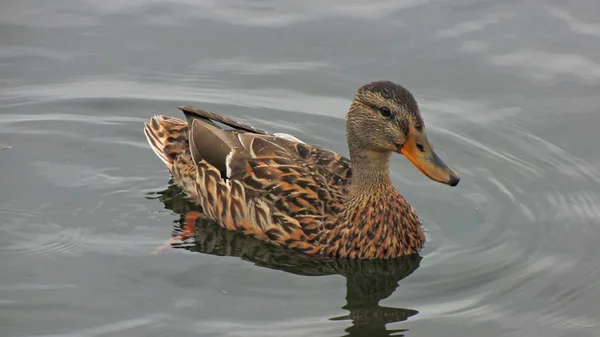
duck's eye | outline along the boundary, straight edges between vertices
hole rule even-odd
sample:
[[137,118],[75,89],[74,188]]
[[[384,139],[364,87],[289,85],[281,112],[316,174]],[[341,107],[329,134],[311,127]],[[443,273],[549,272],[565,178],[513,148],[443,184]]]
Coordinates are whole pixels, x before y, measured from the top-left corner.
[[388,107],[384,106],[379,109],[382,116],[386,117],[390,117],[391,115],[391,111]]

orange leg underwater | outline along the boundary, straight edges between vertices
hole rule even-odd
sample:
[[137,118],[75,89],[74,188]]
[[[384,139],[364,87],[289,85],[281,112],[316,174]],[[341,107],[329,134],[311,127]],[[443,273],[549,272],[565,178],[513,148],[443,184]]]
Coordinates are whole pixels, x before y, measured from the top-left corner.
[[184,241],[190,237],[194,236],[195,230],[195,225],[200,216],[200,213],[196,211],[191,211],[186,214],[185,220],[184,231],[179,235],[173,237],[168,240],[162,245],[155,250],[153,254],[155,255],[160,253],[172,244],[178,241]]

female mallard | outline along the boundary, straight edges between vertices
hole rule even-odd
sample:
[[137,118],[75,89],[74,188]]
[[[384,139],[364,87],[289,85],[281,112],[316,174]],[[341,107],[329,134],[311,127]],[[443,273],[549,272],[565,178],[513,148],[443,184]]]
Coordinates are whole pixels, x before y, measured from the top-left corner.
[[[416,100],[407,89],[390,81],[377,81],[362,86],[356,93],[347,115],[346,129],[350,160],[332,151],[309,145],[289,135],[268,133],[219,115],[191,107],[179,107],[187,117],[187,122],[172,117],[156,116],[146,123],[144,131],[152,149],[170,170],[176,184],[182,188],[190,200],[200,205],[207,216],[229,230],[238,231],[265,241],[305,253],[337,257],[372,259],[390,258],[419,252],[425,240],[421,225],[414,210],[397,191],[389,178],[389,162],[392,152],[401,153],[430,179],[453,186],[459,183],[459,175],[443,163],[429,144]],[[226,130],[218,126],[215,121],[233,128]]]

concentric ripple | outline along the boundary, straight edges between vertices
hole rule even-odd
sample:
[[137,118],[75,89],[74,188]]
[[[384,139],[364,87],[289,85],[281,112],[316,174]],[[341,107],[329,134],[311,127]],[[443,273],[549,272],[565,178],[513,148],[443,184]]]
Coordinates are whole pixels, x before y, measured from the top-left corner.
[[[463,175],[461,193],[451,203],[459,204],[466,214],[459,216],[470,224],[454,226],[456,217],[446,223],[424,222],[431,236],[422,268],[410,285],[419,289],[416,293],[432,300],[423,309],[417,320],[441,315],[474,319],[514,319],[516,325],[529,317],[541,323],[567,330],[594,326],[594,318],[571,317],[568,307],[582,301],[585,293],[599,284],[596,280],[600,272],[600,264],[589,264],[600,251],[596,246],[579,244],[593,237],[600,238],[600,196],[598,192],[598,166],[534,134],[524,127],[511,125],[505,128],[486,129],[486,137],[473,138],[469,133],[476,133],[477,126],[462,133],[443,132],[449,139],[445,146],[452,148],[462,148],[463,152],[478,157],[473,166],[461,171]],[[530,310],[541,305],[545,308],[535,317]],[[502,144],[511,149],[510,153],[498,149],[493,144]],[[581,265],[587,265],[587,270],[582,270]]]
[[45,257],[77,254],[84,248],[86,241],[91,234],[91,230],[82,228],[65,228],[57,224],[44,221],[44,210],[23,209],[17,206],[11,205],[0,205],[0,217],[3,223],[0,229],[0,258]]

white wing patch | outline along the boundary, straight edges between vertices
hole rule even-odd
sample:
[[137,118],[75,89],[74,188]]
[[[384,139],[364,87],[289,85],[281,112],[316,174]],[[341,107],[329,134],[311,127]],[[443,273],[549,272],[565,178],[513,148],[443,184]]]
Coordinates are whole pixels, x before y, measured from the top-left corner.
[[297,142],[304,144],[305,144],[304,142],[293,136],[289,134],[283,133],[274,133],[273,135],[277,137],[285,139],[290,141]]
[[227,179],[231,179],[231,165],[233,153],[234,152],[232,149],[226,157],[225,160],[226,173],[226,177]]

